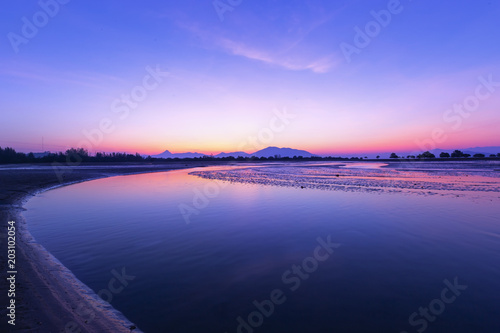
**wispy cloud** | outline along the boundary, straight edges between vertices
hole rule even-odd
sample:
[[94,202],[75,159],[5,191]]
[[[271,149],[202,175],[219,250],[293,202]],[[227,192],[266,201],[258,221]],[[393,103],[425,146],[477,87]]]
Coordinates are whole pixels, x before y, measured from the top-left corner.
[[[175,24],[196,38],[194,42],[209,50],[216,51],[221,51],[227,54],[239,57],[292,71],[309,71],[319,74],[327,73],[342,63],[340,56],[331,49],[325,48],[313,41],[315,37],[312,33],[322,26],[331,22],[333,18],[341,13],[345,6],[338,8],[326,8],[320,4],[303,2],[300,9],[286,9],[289,11],[285,14],[276,10],[270,10],[262,15],[252,11],[245,11],[241,9],[238,13],[238,20],[233,21],[230,30],[225,26],[208,25],[201,21],[196,21],[185,17],[174,19]],[[248,30],[249,24],[259,28]]]
[[315,73],[326,73],[341,62],[332,55],[325,56],[311,60],[298,59],[286,54],[274,54],[251,47],[241,42],[237,42],[226,38],[219,38],[216,42],[223,50],[233,55],[240,56],[248,59],[262,62],[271,65],[278,66],[285,69],[295,71],[306,70],[310,70]]
[[280,65],[291,70],[310,70],[316,73],[322,74],[328,72],[336,67],[341,62],[333,55],[329,55],[315,60],[304,62],[299,62],[301,63],[286,61]]
[[239,41],[232,38],[226,37],[222,34],[210,31],[202,28],[197,25],[192,25],[182,22],[180,26],[194,35],[201,40],[206,48],[215,48],[231,55],[242,57],[247,59],[264,63],[268,65],[275,66],[288,70],[296,71],[309,70],[317,74],[327,73],[342,62],[335,54],[326,55],[322,54],[318,55],[311,55],[312,51],[305,51],[297,47],[305,37],[304,34],[287,44],[275,49],[270,47],[254,46],[255,43]]

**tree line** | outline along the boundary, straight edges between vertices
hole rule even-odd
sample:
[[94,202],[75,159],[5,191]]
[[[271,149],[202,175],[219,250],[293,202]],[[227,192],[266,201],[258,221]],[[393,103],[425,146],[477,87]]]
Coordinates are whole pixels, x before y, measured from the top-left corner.
[[17,152],[12,148],[8,147],[4,148],[0,147],[0,163],[4,164],[17,163],[52,163],[56,162],[61,163],[65,163],[68,161],[73,161],[77,160],[83,162],[140,162],[146,160],[140,154],[112,153],[102,153],[98,152],[95,156],[90,156],[87,150],[80,148],[71,148],[65,151],[66,152],[52,153],[48,152],[43,154],[37,154],[37,156],[33,153],[26,154],[21,152]]
[[[102,152],[98,152],[92,157],[87,150],[82,148],[72,148],[68,149],[64,152],[52,153],[48,152],[40,154],[16,152],[13,148],[9,147],[4,148],[0,147],[0,164],[31,163],[74,163],[75,161],[89,163],[118,163],[122,162],[135,163],[166,163],[174,161],[280,161],[330,161],[361,160],[368,159],[368,157],[322,157],[318,156],[306,157],[301,156],[285,157],[278,155],[267,157],[255,157],[257,156],[245,157],[241,156],[237,157],[216,157],[207,155],[202,157],[188,158],[156,158],[149,156],[143,156],[138,153],[132,154],[116,152],[108,153]],[[471,154],[466,154],[456,149],[452,154],[444,152],[440,154],[439,158],[470,158]],[[408,159],[436,159],[435,155],[428,151],[416,156],[412,155],[405,156]],[[478,153],[472,156],[474,158],[484,158],[487,156]],[[395,153],[391,153],[390,159],[402,158]],[[490,158],[500,158],[500,153],[495,155],[491,153]],[[377,160],[381,157],[377,155]]]
[[298,156],[290,157],[282,157],[278,155],[267,157],[245,157],[241,156],[237,157],[221,157],[219,158],[207,155],[202,157],[186,158],[155,158],[150,156],[144,157],[138,153],[134,154],[120,153],[113,152],[113,153],[98,152],[92,157],[87,150],[82,148],[70,148],[64,152],[54,153],[49,152],[40,154],[16,152],[13,148],[8,147],[4,148],[0,147],[0,164],[29,163],[83,163],[108,163],[131,162],[144,162],[148,163],[155,162],[159,163],[177,161],[269,161],[278,160],[282,161],[291,160],[295,160],[299,161],[304,160],[310,161],[333,160],[361,160],[364,158],[353,157],[349,158],[335,157],[317,157],[319,156],[307,157]]
[[[458,149],[451,153],[445,152],[441,152],[438,158],[470,158],[471,156],[474,158],[486,158],[486,155],[481,153],[477,153],[473,155],[466,153],[464,153]],[[436,158],[435,154],[427,151],[418,155],[409,155],[405,157],[408,159],[432,159]],[[395,153],[390,154],[390,159],[405,158],[404,156],[399,156]],[[500,158],[500,153],[495,154],[491,154],[487,157],[492,158]]]

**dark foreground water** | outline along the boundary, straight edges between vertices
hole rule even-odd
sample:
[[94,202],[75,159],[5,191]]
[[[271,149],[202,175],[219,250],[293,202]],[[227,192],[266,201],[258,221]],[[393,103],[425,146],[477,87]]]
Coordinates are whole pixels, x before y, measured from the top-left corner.
[[486,197],[482,200],[448,196],[333,191],[247,184],[226,184],[189,175],[187,170],[162,173],[116,177],[87,182],[46,192],[30,200],[25,213],[30,230],[36,239],[85,283],[146,332],[215,332],[219,333],[284,332],[500,332],[500,207],[498,199]]

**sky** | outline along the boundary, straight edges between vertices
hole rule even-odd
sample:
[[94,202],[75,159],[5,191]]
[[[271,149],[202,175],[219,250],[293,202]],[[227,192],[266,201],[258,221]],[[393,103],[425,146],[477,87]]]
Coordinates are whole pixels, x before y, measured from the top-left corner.
[[7,2],[0,13],[0,147],[8,146],[24,152],[63,151],[70,147],[83,147],[91,151],[121,151],[154,155],[164,151],[214,153],[236,151],[252,152],[269,146],[290,147],[318,154],[332,155],[395,151],[414,151],[438,148],[449,149],[482,146],[500,146],[500,0],[457,1],[393,0],[338,1],[334,0],[185,0],[181,1],[159,0],[130,1],[25,0]]

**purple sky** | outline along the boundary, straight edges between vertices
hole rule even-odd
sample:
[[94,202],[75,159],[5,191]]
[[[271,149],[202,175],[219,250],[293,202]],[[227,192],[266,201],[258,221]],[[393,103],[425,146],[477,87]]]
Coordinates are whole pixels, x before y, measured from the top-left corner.
[[42,0],[11,2],[2,9],[0,25],[4,37],[0,50],[0,106],[1,110],[0,147],[10,146],[20,151],[42,151],[42,137],[45,150],[57,151],[72,146],[82,146],[92,151],[123,151],[153,154],[167,149],[173,152],[194,151],[209,153],[242,150],[250,152],[269,146],[285,146],[325,154],[469,147],[474,146],[499,146],[500,74],[500,2],[488,0],[448,2],[410,1],[298,1],[288,0],[266,1],[122,1],[99,2]]

